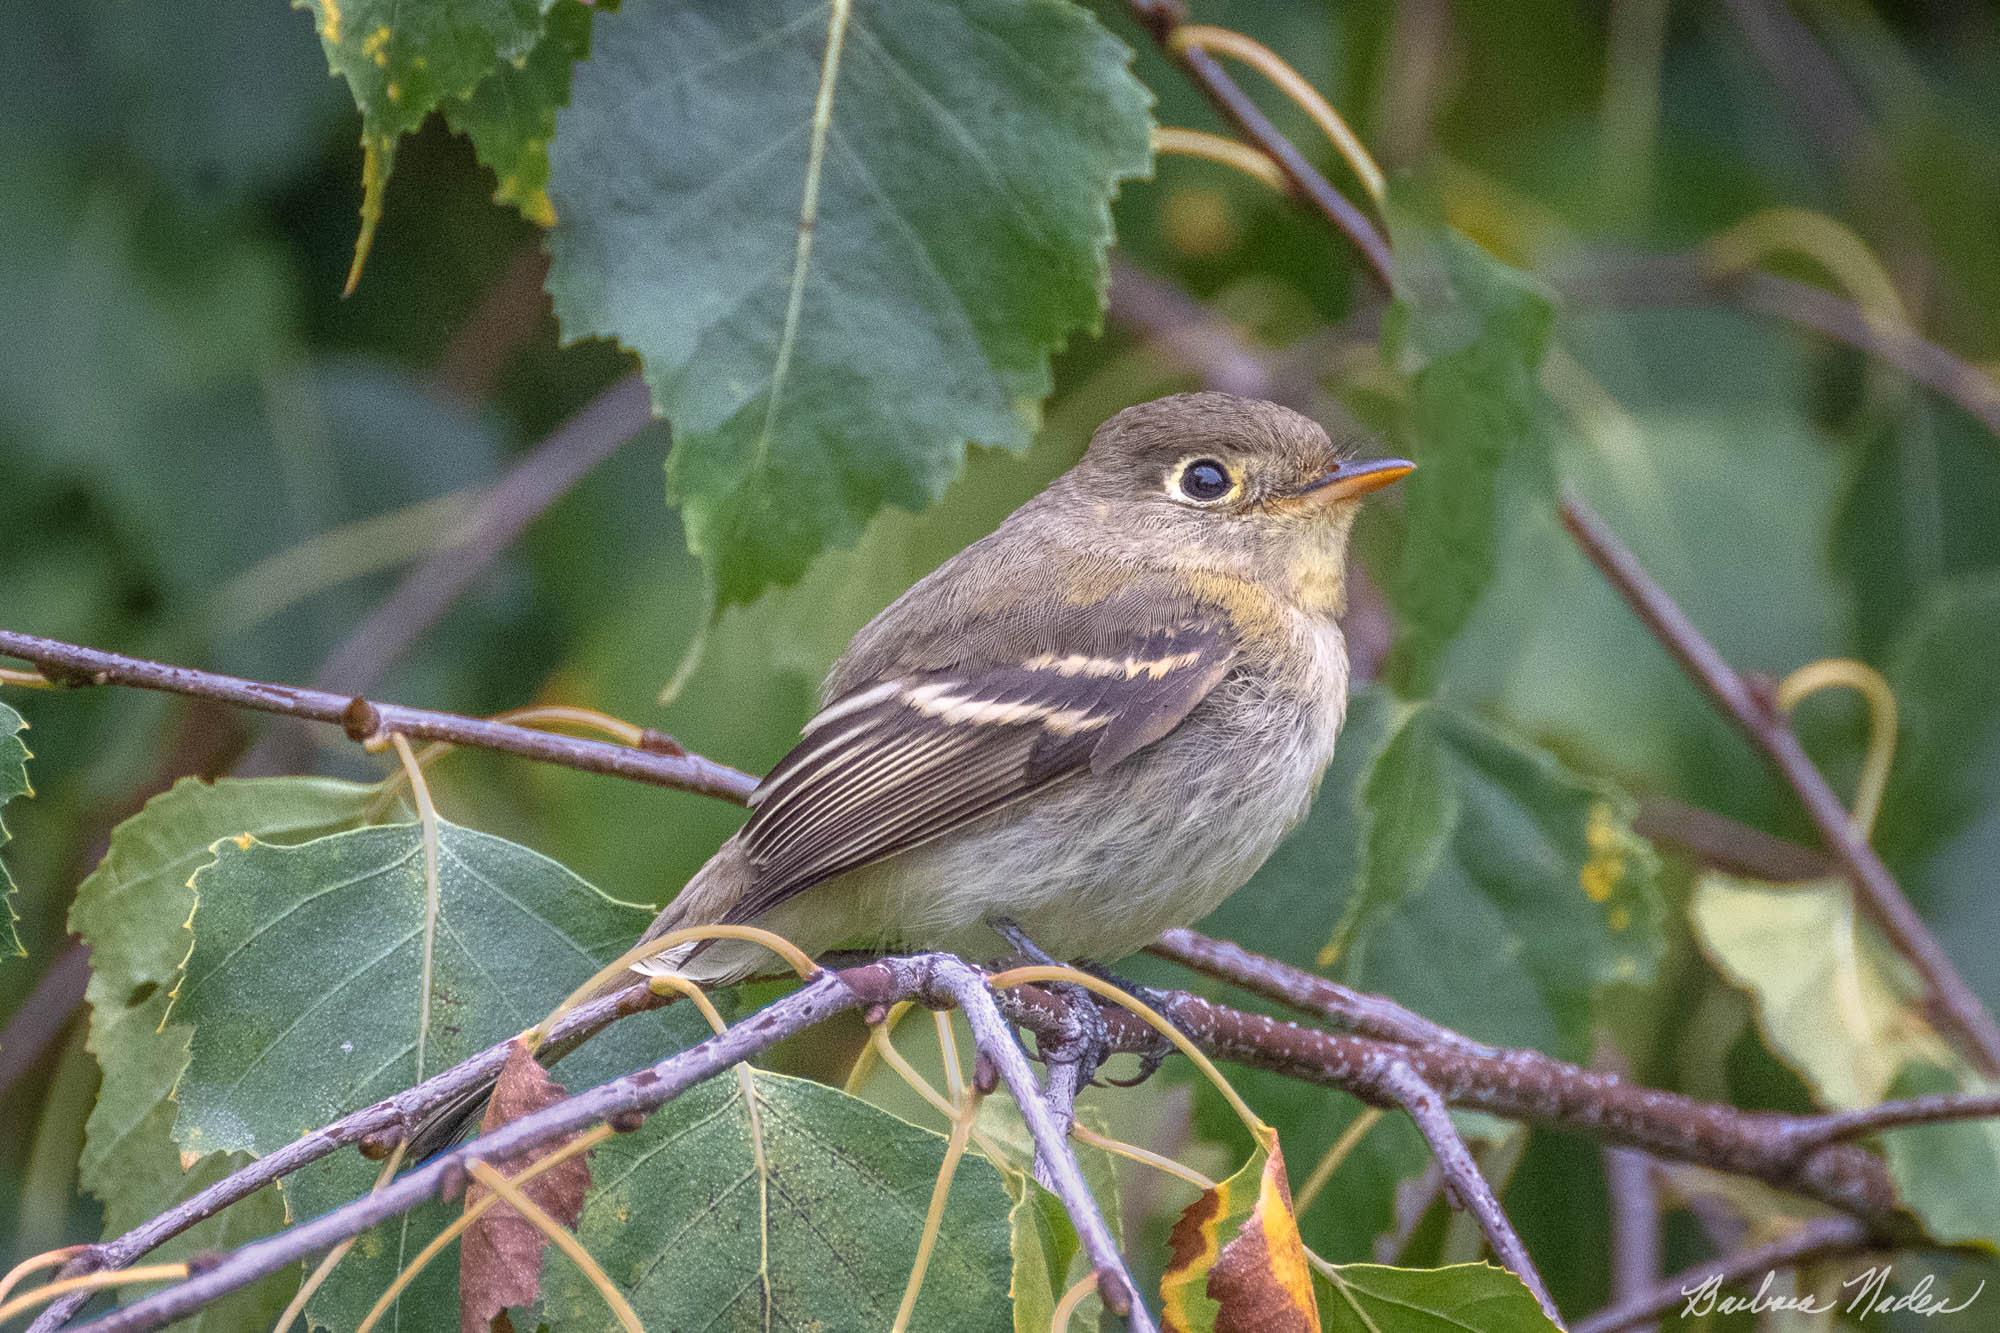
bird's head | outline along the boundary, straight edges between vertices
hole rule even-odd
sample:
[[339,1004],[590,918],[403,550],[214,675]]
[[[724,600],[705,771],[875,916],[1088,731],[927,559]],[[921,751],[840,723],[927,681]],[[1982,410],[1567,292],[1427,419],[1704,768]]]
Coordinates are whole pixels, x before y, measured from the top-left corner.
[[1125,409],[1101,425],[1068,481],[1070,493],[1087,504],[1086,530],[1114,549],[1179,568],[1256,580],[1307,609],[1334,613],[1341,605],[1347,537],[1362,497],[1411,473],[1415,465],[1402,459],[1362,459],[1309,418],[1272,402],[1204,391],[1170,396]]

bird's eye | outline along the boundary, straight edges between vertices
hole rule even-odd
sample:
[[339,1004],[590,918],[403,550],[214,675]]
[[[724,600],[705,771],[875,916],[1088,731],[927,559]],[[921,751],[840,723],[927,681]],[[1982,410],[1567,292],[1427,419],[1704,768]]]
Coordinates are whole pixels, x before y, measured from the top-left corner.
[[1178,482],[1181,492],[1191,500],[1205,503],[1220,499],[1230,491],[1232,486],[1230,475],[1225,466],[1216,460],[1203,458],[1188,463],[1181,471]]

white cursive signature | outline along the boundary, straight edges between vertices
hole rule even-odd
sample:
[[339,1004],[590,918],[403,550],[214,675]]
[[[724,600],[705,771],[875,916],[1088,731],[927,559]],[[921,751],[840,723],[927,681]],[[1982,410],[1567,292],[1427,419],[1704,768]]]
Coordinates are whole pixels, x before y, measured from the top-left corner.
[[1681,1318],[1711,1315],[1781,1311],[1820,1314],[1843,1308],[1859,1321],[1871,1315],[1907,1312],[1925,1317],[1959,1313],[1969,1307],[1984,1290],[1983,1278],[1973,1292],[1954,1305],[1947,1297],[1933,1292],[1934,1276],[1926,1273],[1906,1292],[1893,1296],[1887,1290],[1893,1271],[1892,1264],[1865,1269],[1842,1283],[1842,1290],[1852,1292],[1844,1304],[1832,1297],[1772,1292],[1777,1273],[1768,1270],[1754,1293],[1747,1297],[1722,1294],[1723,1277],[1716,1273],[1694,1287],[1683,1287],[1680,1294],[1686,1299]]

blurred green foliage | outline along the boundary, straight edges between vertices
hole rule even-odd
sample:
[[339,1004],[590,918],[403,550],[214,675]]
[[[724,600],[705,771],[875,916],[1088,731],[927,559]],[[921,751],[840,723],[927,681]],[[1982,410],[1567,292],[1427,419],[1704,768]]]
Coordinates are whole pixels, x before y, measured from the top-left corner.
[[[1371,509],[1356,543],[1396,616],[1390,682],[1361,696],[1311,822],[1208,928],[1307,967],[1349,912],[1372,920],[1337,972],[1485,1036],[1578,1055],[1614,1047],[1642,1080],[1747,1105],[1804,1110],[1852,1046],[1778,1022],[1749,969],[1780,959],[1738,910],[1728,957],[1705,958],[1689,929],[1695,877],[1674,858],[1623,906],[1643,945],[1627,953],[1584,888],[1594,810],[1662,793],[1810,843],[1796,803],[1572,549],[1548,503],[1558,479],[1584,493],[1733,663],[1776,676],[1821,656],[1855,656],[1889,675],[1905,722],[1876,841],[1975,988],[2000,1003],[2000,443],[1970,413],[1854,352],[1729,301],[1604,278],[1634,256],[1687,252],[1762,208],[1808,209],[1850,228],[1923,333],[1990,377],[2000,341],[2000,22],[1978,5],[1515,3],[1196,4],[1194,16],[1262,39],[1328,95],[1423,207],[1395,231],[1407,271],[1385,331],[1369,282],[1322,220],[1216,165],[1167,156],[1142,180],[1144,96],[1158,124],[1226,128],[1112,0],[949,6],[910,41],[940,62],[910,88],[880,45],[892,11],[857,5],[858,145],[901,211],[866,196],[859,173],[829,186],[823,260],[867,269],[899,216],[950,250],[943,283],[974,328],[916,339],[933,297],[904,251],[865,275],[880,326],[800,327],[808,412],[772,453],[809,486],[743,470],[734,428],[763,401],[744,379],[784,339],[785,300],[763,301],[747,334],[698,303],[759,278],[799,182],[789,174],[672,219],[627,190],[693,190],[752,152],[769,119],[807,103],[820,29],[800,29],[780,88],[746,68],[621,126],[619,108],[687,73],[657,40],[666,1],[449,0],[399,30],[397,5],[0,4],[0,625],[263,678],[306,681],[409,566],[451,542],[480,487],[638,360],[684,431],[669,505],[666,429],[651,428],[575,487],[369,688],[386,698],[482,713],[537,699],[585,704],[672,732],[693,750],[757,771],[789,748],[831,658],[870,614],[1065,468],[1104,416],[1197,377],[1120,326],[1093,334],[1099,242],[1221,312],[1341,431],[1373,430],[1423,463],[1406,505]],[[98,950],[89,1043],[55,1041],[1,1097],[0,1189],[0,1253],[15,1257],[126,1225],[179,1188],[167,1101],[184,1036],[155,1030],[182,956],[176,904],[213,838],[253,829],[274,842],[353,821],[315,806],[203,813],[186,787],[110,833],[180,774],[227,772],[266,724],[151,695],[85,691],[6,696],[27,717],[33,797],[6,804],[6,871],[29,960],[0,963],[0,1014],[15,1015],[75,924]],[[432,770],[448,816],[545,854],[614,899],[664,902],[742,816],[702,799],[461,752]],[[1059,97],[1023,98],[987,203],[1026,190],[1062,235],[1012,234],[939,181],[914,103],[965,86],[964,14],[1035,15],[1009,42],[1065,62]],[[1592,1309],[1609,1289],[1595,1144],[1535,1132],[1504,1195],[1565,1309]],[[1426,1154],[1395,1117],[1374,1128],[1301,1221],[1306,1241],[1335,1261],[1453,1259],[1441,1209],[1418,1201],[1401,1250],[1376,1252]],[[1970,1128],[1894,1138],[1892,1163],[1943,1233],[1994,1240],[1991,1137]],[[1178,1070],[1146,1097],[1097,1096],[1108,1130],[1232,1173],[1245,1150],[1219,1099]],[[1352,1102],[1265,1074],[1236,1082],[1281,1134],[1296,1184],[1356,1112]],[[1842,791],[1852,788],[1868,723],[1858,704],[1828,697],[1800,710],[1803,737]],[[1158,1248],[1183,1188],[1128,1173],[1129,1233]],[[295,767],[372,780],[386,770],[333,737],[286,734]],[[383,218],[360,288],[346,301],[368,143]],[[1273,119],[1358,196],[1303,114],[1270,96]],[[106,1107],[151,1123],[107,1182]],[[561,329],[539,293],[539,224],[554,221]],[[1851,270],[1787,252],[1772,271],[1838,291]],[[1780,12],[1805,54],[1759,46],[1742,15]],[[158,1067],[97,1090],[123,1041]],[[1897,1088],[1964,1086],[1964,1074],[1912,1063]],[[1676,1212],[1669,1263],[1708,1252]],[[146,884],[143,914],[107,910],[122,884]],[[0,737],[0,797],[24,786]],[[736,362],[693,344],[720,326]],[[313,1205],[367,1184],[350,1168]]]

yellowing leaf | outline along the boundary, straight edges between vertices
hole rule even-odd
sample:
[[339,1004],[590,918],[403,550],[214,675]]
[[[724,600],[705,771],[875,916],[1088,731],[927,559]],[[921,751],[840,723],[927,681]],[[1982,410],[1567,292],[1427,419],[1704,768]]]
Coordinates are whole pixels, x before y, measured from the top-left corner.
[[1900,1069],[1911,1059],[1949,1065],[1951,1055],[1915,1004],[1921,988],[1907,968],[1856,915],[1850,887],[1834,879],[1780,886],[1711,872],[1698,881],[1689,910],[1697,938],[1715,967],[1754,998],[1758,1025],[1771,1049],[1805,1079],[1823,1103],[1841,1108],[1880,1102]]
[[1173,1333],[1318,1333],[1320,1326],[1311,1278],[1293,1210],[1281,1152],[1275,1131],[1268,1131],[1268,1139],[1238,1173],[1209,1190],[1184,1211],[1169,1237],[1171,1259],[1160,1283],[1163,1327]]

